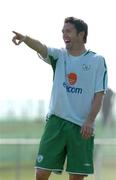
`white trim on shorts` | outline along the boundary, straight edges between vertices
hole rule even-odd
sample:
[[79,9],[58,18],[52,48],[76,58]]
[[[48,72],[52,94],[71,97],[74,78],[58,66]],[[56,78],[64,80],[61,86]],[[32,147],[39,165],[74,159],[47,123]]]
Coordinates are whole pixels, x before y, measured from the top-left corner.
[[[56,174],[62,174],[63,170],[64,169],[60,170],[62,169],[52,169],[41,167],[35,166],[35,169],[41,169],[50,171]],[[89,174],[85,173],[71,172],[66,170],[67,173],[74,175],[74,174],[88,176],[89,175],[93,175],[95,173],[87,173]]]
[[41,167],[35,166],[35,169],[40,169],[47,170],[53,172],[57,174],[62,174],[63,170],[64,169],[52,169]]
[[95,174],[93,173],[84,173],[72,172],[66,170],[66,172],[68,172],[70,174],[77,174],[86,176]]

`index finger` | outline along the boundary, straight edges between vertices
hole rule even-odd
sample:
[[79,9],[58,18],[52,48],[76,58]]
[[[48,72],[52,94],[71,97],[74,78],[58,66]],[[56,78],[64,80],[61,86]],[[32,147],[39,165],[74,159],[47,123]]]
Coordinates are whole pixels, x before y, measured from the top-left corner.
[[17,35],[18,33],[19,32],[13,31],[12,32]]

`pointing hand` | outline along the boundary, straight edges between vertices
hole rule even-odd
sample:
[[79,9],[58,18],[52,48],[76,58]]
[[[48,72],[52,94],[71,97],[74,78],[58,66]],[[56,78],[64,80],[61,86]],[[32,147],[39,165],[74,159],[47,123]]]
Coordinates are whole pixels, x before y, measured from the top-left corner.
[[24,42],[26,36],[23,35],[17,32],[13,31],[12,31],[15,35],[12,39],[13,43],[16,45],[18,45],[22,42]]

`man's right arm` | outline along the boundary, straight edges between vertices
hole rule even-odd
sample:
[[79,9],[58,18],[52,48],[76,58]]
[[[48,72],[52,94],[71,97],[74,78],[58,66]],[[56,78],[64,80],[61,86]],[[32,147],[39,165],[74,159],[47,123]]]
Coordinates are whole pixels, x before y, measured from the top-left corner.
[[15,35],[12,40],[13,41],[15,45],[19,45],[22,41],[23,42],[28,46],[37,52],[44,58],[48,57],[47,56],[47,47],[40,42],[40,41],[30,38],[29,36],[25,36],[17,32],[13,31],[13,32]]

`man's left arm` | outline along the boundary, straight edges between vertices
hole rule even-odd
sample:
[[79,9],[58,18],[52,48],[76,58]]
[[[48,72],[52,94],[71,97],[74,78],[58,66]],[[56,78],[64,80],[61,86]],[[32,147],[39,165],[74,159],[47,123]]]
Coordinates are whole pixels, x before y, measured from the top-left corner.
[[95,93],[94,99],[93,100],[92,107],[87,119],[83,125],[81,129],[82,136],[85,138],[87,138],[91,137],[91,136],[93,132],[93,126],[95,119],[97,115],[100,110],[104,94],[104,91],[99,92]]

